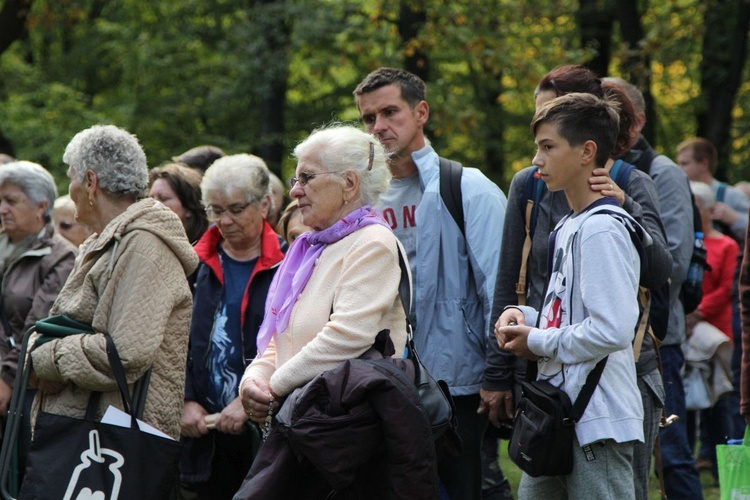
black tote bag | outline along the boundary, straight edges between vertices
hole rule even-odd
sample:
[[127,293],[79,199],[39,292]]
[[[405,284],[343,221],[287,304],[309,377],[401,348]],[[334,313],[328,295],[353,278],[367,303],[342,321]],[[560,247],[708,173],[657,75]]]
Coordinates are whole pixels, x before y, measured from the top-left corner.
[[29,453],[19,499],[51,499],[74,500],[81,498],[94,498],[104,500],[152,499],[157,500],[167,499],[176,483],[182,444],[176,441],[144,432],[137,427],[136,419],[131,413],[132,403],[125,379],[124,371],[112,339],[107,335],[107,352],[123,401],[125,412],[131,415],[130,427],[123,427],[96,422],[93,417],[98,403],[98,392],[92,395],[86,417],[79,419],[41,412],[36,419],[34,438]]

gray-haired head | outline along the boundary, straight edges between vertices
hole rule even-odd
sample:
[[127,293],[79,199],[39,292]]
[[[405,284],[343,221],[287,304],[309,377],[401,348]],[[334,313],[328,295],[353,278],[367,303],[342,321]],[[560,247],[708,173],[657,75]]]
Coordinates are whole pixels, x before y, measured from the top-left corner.
[[298,159],[304,157],[316,164],[324,171],[329,172],[353,171],[358,174],[360,186],[360,195],[364,204],[375,205],[381,196],[387,189],[392,176],[387,164],[388,157],[381,143],[371,135],[354,126],[341,124],[333,124],[317,129],[294,149],[294,157]]
[[117,197],[141,197],[145,195],[148,181],[148,170],[146,156],[136,137],[125,130],[111,125],[96,125],[75,135],[68,145],[63,156],[63,161],[71,167],[77,180],[83,182],[87,171],[91,170],[96,174],[99,185],[104,192]]
[[54,202],[57,197],[57,191],[54,179],[50,173],[40,165],[27,161],[17,161],[5,164],[0,169],[0,186],[7,184],[12,184],[19,187],[22,191],[29,199],[32,204],[39,205],[46,202],[47,206],[45,213],[45,222],[51,221],[51,218]]
[[217,195],[222,195],[230,199],[234,193],[242,193],[246,203],[258,202],[265,196],[269,194],[269,171],[264,161],[258,156],[247,154],[236,154],[222,157],[216,160],[205,172],[201,184],[202,199],[205,206],[211,205]]
[[709,210],[716,204],[716,197],[712,187],[703,182],[694,181],[690,181],[690,187],[695,197],[697,203],[702,209]]

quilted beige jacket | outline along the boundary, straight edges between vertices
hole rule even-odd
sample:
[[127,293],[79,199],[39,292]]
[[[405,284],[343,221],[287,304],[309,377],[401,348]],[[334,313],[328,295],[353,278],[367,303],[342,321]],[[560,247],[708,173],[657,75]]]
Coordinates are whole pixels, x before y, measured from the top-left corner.
[[[192,304],[191,294],[186,278],[197,267],[198,259],[186,237],[178,216],[153,199],[144,199],[134,204],[107,225],[100,235],[93,235],[83,244],[74,269],[54,304],[50,314],[63,314],[92,325],[95,332],[109,332],[120,354],[129,384],[133,384],[151,367],[152,375],[142,420],[178,439],[183,402],[185,368]],[[99,417],[109,404],[122,408],[121,399],[107,358],[105,336],[101,333],[71,336],[45,343],[32,352],[33,367],[39,378],[66,383],[66,387],[58,395],[38,394],[32,410],[32,421],[39,410],[72,417],[83,417],[91,391],[103,392],[100,404]]]

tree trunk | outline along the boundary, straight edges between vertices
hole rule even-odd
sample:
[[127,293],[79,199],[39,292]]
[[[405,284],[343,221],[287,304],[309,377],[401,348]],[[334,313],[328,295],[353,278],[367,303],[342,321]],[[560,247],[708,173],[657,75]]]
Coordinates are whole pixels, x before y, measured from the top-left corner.
[[[427,54],[422,50],[416,42],[420,32],[426,23],[427,18],[423,0],[399,0],[399,17],[397,23],[398,31],[402,41],[403,53],[403,68],[419,77],[425,82],[429,82],[429,62]],[[425,134],[432,142],[433,147],[439,152],[440,144],[439,138],[434,137],[432,124],[429,120],[425,125]]]
[[[15,41],[24,37],[27,31],[26,21],[32,5],[32,0],[6,0],[0,12],[0,57]],[[0,153],[4,153],[15,157],[14,148],[12,142],[0,131]]]
[[27,17],[32,5],[32,0],[6,0],[3,5],[2,10],[0,10],[0,54],[1,56],[11,45],[15,41],[21,38],[25,35],[27,29],[26,24]]
[[582,47],[595,49],[596,56],[584,65],[600,76],[605,76],[608,72],[612,49],[611,36],[614,20],[614,5],[612,0],[580,0],[580,8],[577,14],[577,19],[580,30]]
[[485,136],[485,160],[486,174],[495,181],[501,184],[504,177],[504,171],[505,165],[503,148],[505,125],[504,110],[499,98],[503,92],[502,79],[502,70],[498,68],[494,69],[483,65],[480,75],[474,75],[477,82],[476,89],[477,100],[484,114],[484,125],[482,129]]
[[418,37],[419,33],[426,23],[426,12],[423,0],[400,0],[399,15],[397,25],[399,34],[403,42],[405,49],[403,60],[404,69],[418,76],[424,81],[428,81],[429,77],[429,62],[426,54],[411,42]]
[[719,161],[716,177],[726,180],[731,146],[732,111],[738,90],[742,80],[747,49],[747,38],[750,25],[750,4],[745,0],[712,0],[707,2],[704,19],[705,33],[703,43],[703,58],[701,64],[701,104],[698,114],[698,136],[708,139],[716,146],[719,154]]
[[626,79],[638,87],[642,92],[646,106],[646,125],[642,132],[644,136],[652,146],[655,146],[655,133],[656,113],[654,100],[650,90],[651,74],[649,54],[641,48],[644,37],[644,32],[637,0],[619,0],[617,4],[616,11],[620,26],[621,35],[628,48],[628,56],[624,63],[623,69],[627,76]]
[[263,84],[258,85],[260,105],[260,141],[259,154],[267,164],[270,170],[280,177],[282,176],[281,168],[283,160],[286,155],[286,148],[284,144],[286,100],[288,85],[289,56],[288,58],[290,31],[285,14],[286,10],[285,1],[271,0],[261,0],[260,7],[266,12],[256,17],[257,21],[263,24],[261,31],[263,38],[262,43],[264,58]]

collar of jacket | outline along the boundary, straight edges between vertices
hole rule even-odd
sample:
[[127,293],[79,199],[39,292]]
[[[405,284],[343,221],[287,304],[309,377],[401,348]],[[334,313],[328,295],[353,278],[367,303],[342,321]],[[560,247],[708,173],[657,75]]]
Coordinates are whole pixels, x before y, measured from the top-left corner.
[[[224,287],[224,279],[218,252],[218,247],[222,240],[221,233],[216,225],[212,225],[195,245],[194,249],[201,261],[205,263],[213,272],[217,277]],[[272,268],[280,263],[284,256],[280,248],[279,241],[274,231],[264,219],[261,237],[261,254],[251,277],[261,271]]]

